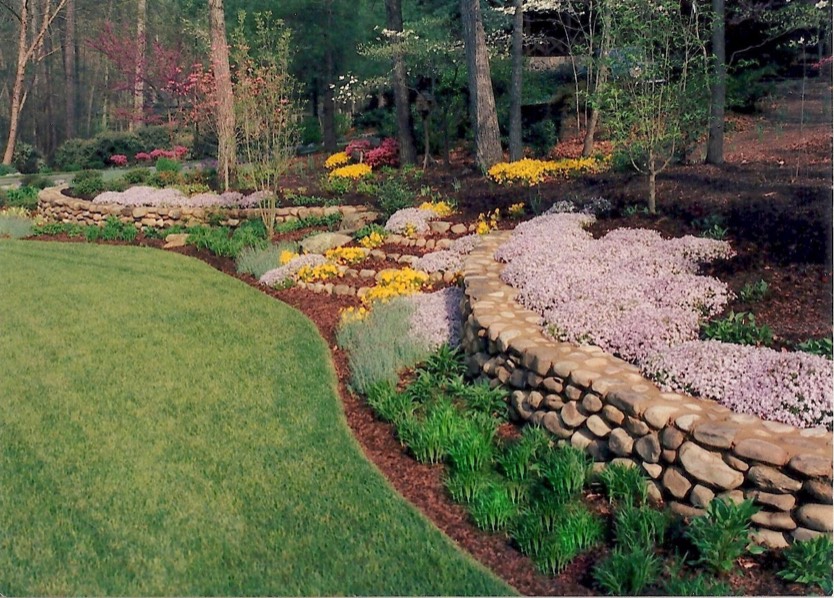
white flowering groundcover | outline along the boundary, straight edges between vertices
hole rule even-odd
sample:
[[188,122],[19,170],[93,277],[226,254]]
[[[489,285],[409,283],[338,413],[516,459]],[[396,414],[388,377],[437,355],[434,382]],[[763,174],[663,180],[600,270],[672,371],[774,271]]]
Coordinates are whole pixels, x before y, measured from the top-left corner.
[[237,208],[251,208],[258,207],[260,203],[266,196],[266,192],[255,192],[248,195],[229,191],[219,194],[208,192],[188,196],[175,188],[156,188],[142,185],[129,188],[122,192],[103,192],[93,199],[94,204],[119,205],[135,207],[184,207],[203,208],[214,207]]
[[519,291],[518,302],[543,316],[546,332],[557,340],[596,345],[613,354],[637,364],[665,390],[683,391],[715,400],[740,413],[747,413],[801,427],[832,426],[832,390],[834,379],[831,360],[801,352],[781,352],[766,348],[698,340],[701,323],[720,313],[732,296],[726,285],[717,279],[697,274],[700,264],[734,256],[731,247],[726,242],[689,236],[665,240],[655,231],[640,229],[617,229],[596,240],[584,228],[596,219],[586,214],[552,214],[535,218],[518,226],[509,240],[496,251],[495,258],[507,263],[501,278]]

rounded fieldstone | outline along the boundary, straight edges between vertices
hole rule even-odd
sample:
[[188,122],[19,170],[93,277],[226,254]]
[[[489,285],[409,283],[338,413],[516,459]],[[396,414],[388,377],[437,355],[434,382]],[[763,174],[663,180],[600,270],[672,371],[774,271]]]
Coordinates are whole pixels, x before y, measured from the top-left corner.
[[685,432],[690,432],[695,424],[700,418],[700,416],[696,414],[686,414],[681,416],[680,416],[675,419],[675,425],[681,430]]
[[658,463],[660,457],[661,451],[659,440],[656,434],[648,434],[637,440],[635,444],[634,448],[638,455],[647,463]]
[[661,452],[661,458],[664,462],[669,463],[674,463],[677,459],[677,451],[668,449],[666,449]]
[[565,405],[560,412],[560,415],[564,424],[572,428],[575,428],[582,424],[587,419],[586,416],[580,413],[577,408],[575,402],[570,402]]
[[799,527],[790,534],[794,541],[798,542],[807,541],[824,534],[821,532],[802,527]]
[[556,411],[561,410],[565,403],[558,395],[554,394],[549,394],[545,396],[543,403],[544,408],[552,411]]
[[737,456],[750,459],[764,463],[777,466],[782,466],[788,462],[789,455],[783,448],[773,443],[758,439],[748,438],[738,442],[732,450]]
[[663,472],[663,467],[658,464],[654,464],[643,462],[642,465],[643,468],[646,472],[652,479],[656,479],[660,477]]
[[611,431],[611,429],[604,421],[601,417],[595,414],[595,415],[590,416],[586,422],[586,425],[593,434],[598,437],[603,438],[609,435]]
[[832,504],[832,484],[830,480],[810,479],[812,480],[806,480],[803,484],[803,490],[808,494],[821,503]]
[[734,425],[722,424],[718,424],[707,422],[696,427],[693,433],[694,438],[701,444],[714,448],[729,448],[732,444],[735,437],[738,431],[738,427]]
[[813,530],[824,532],[830,532],[834,531],[834,525],[832,525],[834,518],[834,507],[831,505],[810,503],[801,506],[796,510],[795,515],[797,522],[804,526]]
[[702,516],[707,513],[705,510],[693,507],[683,503],[675,501],[670,501],[668,505],[670,511],[684,518],[693,518]]
[[685,439],[684,434],[674,427],[668,426],[661,431],[659,438],[664,449],[678,449]]
[[547,412],[542,421],[543,424],[546,429],[558,438],[563,439],[570,438],[573,433],[573,430],[565,428],[556,412]]
[[653,481],[647,482],[648,497],[650,502],[655,505],[658,505],[662,503],[663,498],[661,489],[657,482]]
[[556,393],[557,394],[562,392],[564,387],[562,383],[553,377],[548,377],[544,379],[542,384],[545,389],[552,393]]
[[782,511],[777,512],[763,511],[759,511],[752,516],[751,520],[754,524],[771,529],[789,531],[794,530],[797,526],[796,522],[791,518],[790,514]]
[[602,416],[606,421],[615,426],[618,426],[622,424],[625,418],[625,416],[622,411],[611,405],[605,405],[602,411]]
[[528,394],[527,401],[532,409],[538,409],[543,401],[544,397],[541,392],[533,391]]
[[583,398],[580,404],[583,409],[588,413],[593,414],[597,413],[602,410],[603,406],[602,402],[600,398],[594,394],[588,392]]
[[656,405],[647,409],[643,415],[643,419],[652,427],[656,429],[660,429],[667,425],[673,415],[679,412],[680,410],[679,406],[665,405]]
[[790,494],[776,494],[755,490],[747,493],[746,496],[758,504],[764,505],[782,511],[789,511],[796,505],[796,498]]
[[769,492],[782,493],[796,492],[802,487],[802,483],[783,474],[777,470],[771,467],[763,465],[754,465],[747,473],[747,479],[754,485],[761,489]]
[[788,467],[801,474],[807,477],[832,477],[832,459],[829,457],[822,457],[813,455],[803,454],[792,458],[788,464]]
[[673,496],[679,499],[683,499],[689,491],[692,486],[691,482],[678,470],[673,467],[668,467],[664,473],[661,481],[664,488]]
[[527,401],[527,394],[522,391],[514,391],[510,397],[510,405],[522,420],[527,420],[532,416],[533,412]]
[[735,469],[742,472],[746,472],[749,468],[749,464],[728,453],[724,453],[724,461],[729,465]]
[[690,497],[690,501],[694,506],[705,509],[715,496],[713,491],[703,485],[697,484],[692,490]]
[[708,451],[691,442],[685,442],[679,451],[678,458],[686,472],[698,480],[712,486],[725,490],[729,490],[741,486],[744,480],[743,474],[731,468],[724,462],[719,454]]
[[718,494],[718,498],[727,501],[732,502],[735,504],[741,504],[745,500],[743,492],[740,490],[732,490],[734,491],[729,491]]
[[628,416],[626,419],[624,425],[625,429],[632,435],[636,437],[644,436],[650,432],[649,426],[641,420],[637,418]]
[[596,462],[607,462],[610,457],[610,451],[606,441],[600,439],[596,439],[587,446],[585,450]]
[[583,391],[579,388],[570,384],[565,387],[564,393],[570,401],[578,401],[581,399]]
[[614,454],[622,456],[627,456],[631,454],[633,448],[634,440],[623,428],[617,428],[613,430],[609,436],[609,448]]
[[580,429],[573,434],[570,439],[571,446],[584,450],[588,447],[595,438],[593,434],[589,431],[584,429]]
[[788,547],[789,545],[785,538],[784,534],[770,529],[754,529],[751,533],[750,538],[755,544],[771,549],[780,549]]

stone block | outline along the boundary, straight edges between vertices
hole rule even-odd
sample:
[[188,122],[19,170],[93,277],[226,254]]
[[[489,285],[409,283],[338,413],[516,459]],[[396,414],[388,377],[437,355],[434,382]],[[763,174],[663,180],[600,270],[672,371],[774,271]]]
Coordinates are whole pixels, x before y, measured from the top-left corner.
[[621,456],[628,456],[632,454],[634,440],[623,428],[616,428],[609,434],[609,449],[615,454]]
[[693,506],[705,509],[715,496],[714,492],[708,488],[700,484],[695,485],[690,494],[690,501]]
[[637,440],[634,446],[634,449],[639,456],[647,463],[658,463],[660,457],[661,451],[659,440],[656,434],[647,434]]
[[738,431],[738,427],[734,425],[724,424],[720,424],[709,422],[703,422],[694,429],[693,435],[696,441],[702,445],[712,448],[729,448],[732,444],[735,437]]
[[824,457],[807,454],[801,454],[792,458],[788,464],[788,467],[806,477],[826,477],[830,479],[832,476],[832,461],[831,457]]
[[602,417],[610,424],[614,426],[619,426],[623,423],[625,416],[622,411],[611,405],[604,405],[602,412]]
[[801,525],[813,530],[830,533],[834,530],[832,523],[834,519],[834,509],[833,505],[809,503],[801,506],[795,512],[796,521]]
[[781,466],[785,465],[788,461],[789,456],[786,450],[774,443],[759,439],[751,438],[747,438],[738,442],[733,449],[734,454],[742,458],[749,459],[770,465]]
[[802,487],[802,483],[785,475],[779,471],[771,467],[763,465],[755,465],[748,470],[747,476],[748,481],[760,489],[768,492],[781,493],[797,492]]
[[790,514],[782,511],[772,512],[774,511],[759,511],[752,516],[751,521],[755,524],[765,528],[777,530],[790,531],[794,530],[797,526],[796,522],[791,518]]
[[663,488],[676,498],[683,499],[688,493],[692,486],[691,482],[675,467],[670,467],[665,470],[661,481]]
[[744,480],[744,475],[728,466],[722,459],[720,454],[708,451],[693,442],[685,442],[681,447],[678,453],[678,458],[685,471],[694,478],[708,485],[724,490],[728,490],[740,487]]

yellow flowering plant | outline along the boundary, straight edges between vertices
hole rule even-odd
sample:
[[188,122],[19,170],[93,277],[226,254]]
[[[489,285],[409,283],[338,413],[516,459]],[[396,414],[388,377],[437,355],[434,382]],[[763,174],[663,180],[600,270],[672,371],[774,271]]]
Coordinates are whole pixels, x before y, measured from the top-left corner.
[[345,152],[338,152],[328,157],[325,162],[325,167],[328,169],[332,169],[343,166],[349,164],[351,159],[349,155]]
[[351,265],[356,264],[364,260],[367,256],[367,250],[362,248],[350,247],[340,247],[328,250],[324,254],[327,260],[338,263]]
[[501,218],[500,213],[500,209],[496,209],[493,211],[479,214],[478,220],[476,226],[476,233],[480,235],[484,235],[497,228]]
[[524,202],[519,202],[513,204],[509,206],[508,211],[509,216],[514,219],[519,219],[523,217],[525,210],[525,206]]
[[404,228],[403,232],[403,236],[408,238],[412,238],[416,237],[417,233],[416,226],[412,223],[407,223]]
[[374,249],[383,245],[384,243],[384,239],[383,235],[376,231],[374,231],[369,234],[359,239],[359,244],[363,247],[367,249]]
[[377,284],[369,289],[362,299],[363,303],[368,306],[377,301],[384,303],[396,297],[413,294],[419,291],[429,281],[429,274],[407,267],[402,269],[395,269],[383,270],[378,277]]
[[428,201],[422,203],[419,207],[420,210],[426,210],[434,212],[440,219],[451,215],[454,213],[454,208],[446,201]]
[[282,250],[279,255],[279,264],[283,266],[290,262],[293,259],[299,255],[298,253],[288,250]]
[[500,184],[507,184],[518,183],[530,186],[555,178],[565,178],[577,174],[594,173],[606,170],[610,165],[610,157],[601,158],[591,157],[584,158],[568,158],[552,161],[525,159],[514,162],[505,162],[497,163],[489,169],[488,176],[494,181]]
[[364,320],[370,312],[368,308],[364,306],[358,307],[350,307],[343,309],[340,313],[340,320],[342,325],[344,325],[353,322]]
[[315,266],[306,265],[300,268],[296,274],[296,279],[301,282],[310,283],[324,281],[341,275],[340,268],[335,264],[329,262]]
[[341,167],[333,170],[329,173],[329,178],[345,178],[355,180],[370,176],[372,172],[371,167],[363,163],[359,163]]

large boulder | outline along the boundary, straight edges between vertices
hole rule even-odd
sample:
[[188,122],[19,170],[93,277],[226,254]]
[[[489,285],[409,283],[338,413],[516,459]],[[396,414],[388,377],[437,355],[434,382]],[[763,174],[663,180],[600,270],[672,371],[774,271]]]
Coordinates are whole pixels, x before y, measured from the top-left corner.
[[322,254],[327,250],[343,246],[352,241],[352,237],[348,235],[337,233],[326,232],[314,235],[303,240],[300,243],[302,250],[307,253],[315,253]]

